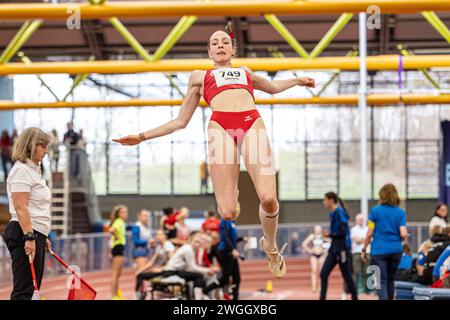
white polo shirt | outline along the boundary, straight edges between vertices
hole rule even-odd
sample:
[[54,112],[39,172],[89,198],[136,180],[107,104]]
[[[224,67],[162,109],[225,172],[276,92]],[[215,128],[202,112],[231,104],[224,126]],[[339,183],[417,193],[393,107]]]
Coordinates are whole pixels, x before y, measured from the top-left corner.
[[51,213],[50,209],[51,199],[51,193],[49,188],[47,187],[45,179],[42,177],[40,167],[30,160],[28,158],[26,164],[16,160],[9,174],[7,180],[7,193],[9,201],[9,211],[11,215],[11,221],[18,221],[18,217],[13,203],[11,193],[14,192],[30,192],[28,206],[32,227],[32,228],[46,236],[49,234],[51,226]]

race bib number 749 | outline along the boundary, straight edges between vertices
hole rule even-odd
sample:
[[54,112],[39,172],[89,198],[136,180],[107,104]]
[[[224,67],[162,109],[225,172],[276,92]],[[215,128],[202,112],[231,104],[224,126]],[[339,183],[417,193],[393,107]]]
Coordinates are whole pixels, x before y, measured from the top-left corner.
[[247,85],[248,84],[246,74],[244,70],[236,68],[222,68],[211,71],[213,75],[215,78],[217,88],[218,87],[226,85],[237,84]]

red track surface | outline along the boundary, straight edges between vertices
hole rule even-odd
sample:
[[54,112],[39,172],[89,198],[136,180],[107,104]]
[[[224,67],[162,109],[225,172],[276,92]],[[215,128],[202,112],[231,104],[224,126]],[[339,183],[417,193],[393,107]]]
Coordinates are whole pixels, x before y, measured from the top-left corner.
[[[242,299],[282,300],[286,299],[293,300],[317,300],[319,294],[311,292],[309,260],[302,258],[291,258],[286,260],[288,273],[283,278],[279,279],[274,277],[269,273],[266,260],[250,260],[241,263],[241,272],[242,276],[241,287],[241,293]],[[68,290],[66,286],[66,282],[67,276],[54,277],[44,278],[40,292],[41,298],[50,300],[53,299],[59,300],[67,298]],[[111,299],[110,284],[111,271],[101,271],[82,274],[83,278],[98,291],[97,299]],[[339,269],[335,268],[330,276],[328,294],[328,299],[340,299],[343,285]],[[133,270],[129,269],[123,272],[120,282],[120,286],[126,299],[134,299],[134,274]],[[0,288],[0,300],[9,299],[11,287]],[[258,290],[266,288],[267,280],[272,280],[273,288],[272,293],[262,293]],[[375,299],[374,295],[360,295],[360,299]]]

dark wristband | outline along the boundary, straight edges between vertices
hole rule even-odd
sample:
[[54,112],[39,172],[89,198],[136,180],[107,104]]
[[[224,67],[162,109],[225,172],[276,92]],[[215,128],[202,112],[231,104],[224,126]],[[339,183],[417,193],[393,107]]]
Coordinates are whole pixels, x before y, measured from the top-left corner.
[[34,233],[32,232],[28,232],[28,233],[24,235],[23,240],[26,241],[32,241],[36,239],[36,237]]

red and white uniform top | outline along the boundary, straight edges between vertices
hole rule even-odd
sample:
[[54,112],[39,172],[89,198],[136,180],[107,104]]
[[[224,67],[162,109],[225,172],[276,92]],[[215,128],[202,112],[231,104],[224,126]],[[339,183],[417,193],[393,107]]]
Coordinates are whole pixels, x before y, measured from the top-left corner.
[[248,90],[254,99],[253,86],[252,79],[250,73],[246,70],[242,68],[237,68],[226,67],[220,68],[207,70],[204,80],[204,89],[203,96],[206,102],[210,105],[211,100],[218,94],[226,90],[231,89],[244,89]]

